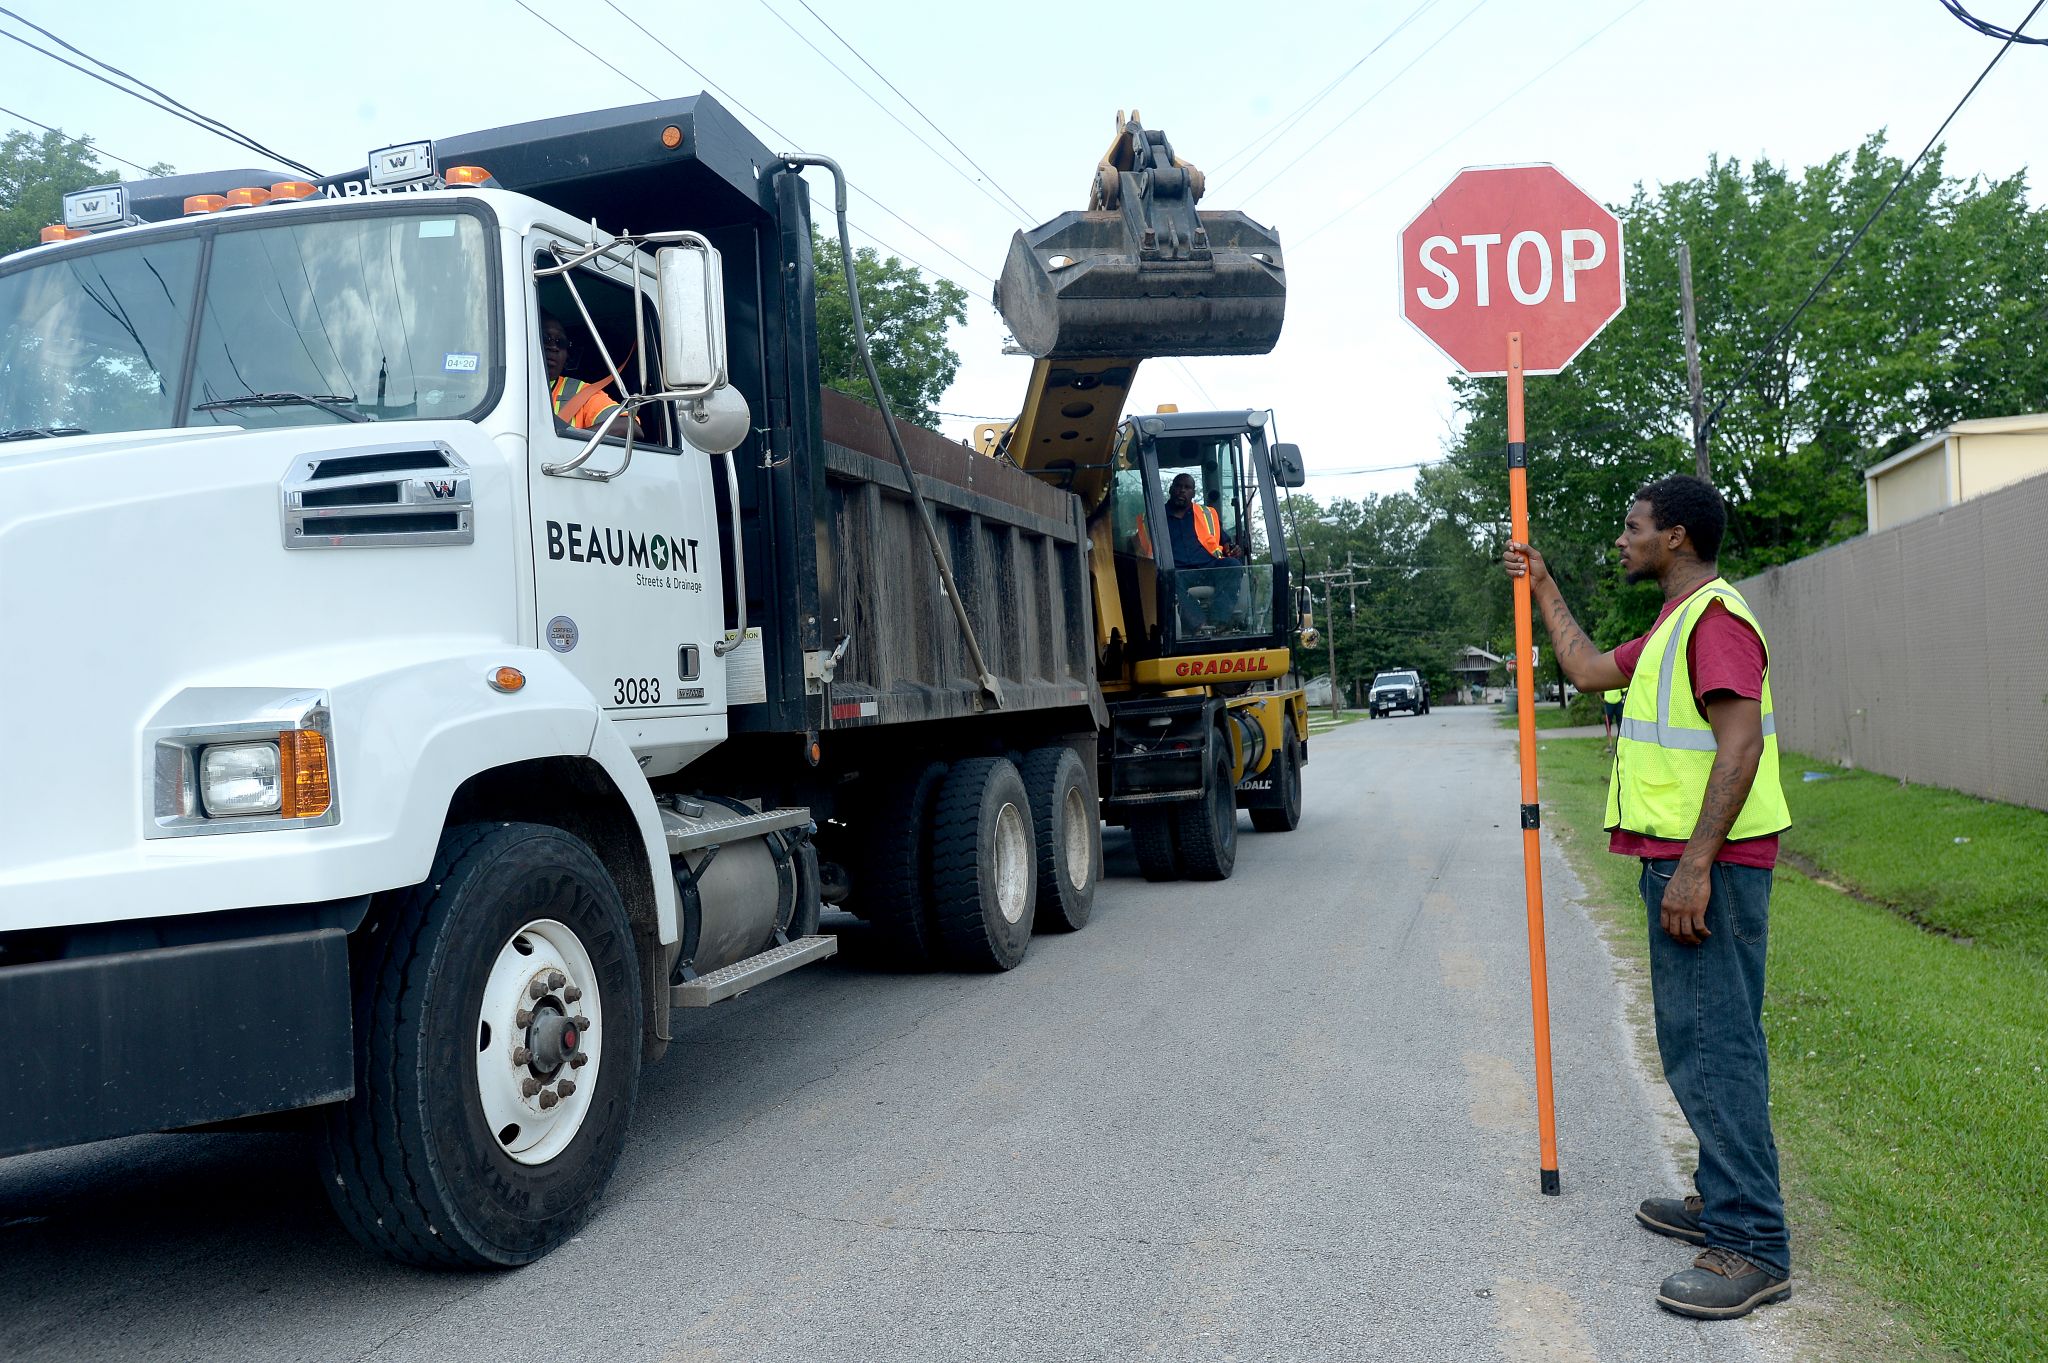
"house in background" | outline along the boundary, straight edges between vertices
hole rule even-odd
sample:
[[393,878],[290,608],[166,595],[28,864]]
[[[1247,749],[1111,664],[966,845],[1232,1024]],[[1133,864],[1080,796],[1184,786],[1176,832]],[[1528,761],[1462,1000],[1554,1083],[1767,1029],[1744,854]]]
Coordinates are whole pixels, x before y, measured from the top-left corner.
[[2048,472],[2048,412],[1959,422],[1864,470],[1869,532],[1873,533],[1946,508],[1995,489]]
[[1489,686],[1495,671],[1503,667],[1505,659],[1475,646],[1468,646],[1461,651],[1450,670],[1458,677],[1461,689],[1460,703],[1472,703],[1497,699],[1500,688]]

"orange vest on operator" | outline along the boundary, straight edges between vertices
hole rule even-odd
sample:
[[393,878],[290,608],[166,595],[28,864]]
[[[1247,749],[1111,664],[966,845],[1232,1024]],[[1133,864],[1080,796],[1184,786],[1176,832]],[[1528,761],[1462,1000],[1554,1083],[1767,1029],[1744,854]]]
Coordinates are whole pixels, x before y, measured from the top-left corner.
[[[1220,515],[1217,510],[1199,503],[1190,503],[1190,512],[1194,519],[1194,528],[1198,540],[1212,556],[1223,557]],[[1141,555],[1151,557],[1154,551],[1145,523],[1141,516],[1136,530],[1136,543]]]
[[554,381],[550,389],[554,413],[557,418],[577,430],[591,430],[601,423],[609,411],[619,405],[599,387],[564,376]]

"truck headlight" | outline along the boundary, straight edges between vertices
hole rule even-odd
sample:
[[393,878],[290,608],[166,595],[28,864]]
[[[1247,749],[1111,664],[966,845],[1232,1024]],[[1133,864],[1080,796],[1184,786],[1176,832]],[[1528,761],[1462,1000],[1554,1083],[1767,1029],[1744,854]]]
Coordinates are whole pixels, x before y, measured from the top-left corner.
[[191,688],[172,698],[144,731],[151,753],[151,815],[144,836],[158,838],[326,826],[340,822],[339,793],[333,764],[332,721],[326,694],[318,691],[269,691],[252,688]]
[[273,742],[212,745],[203,750],[200,760],[200,791],[206,815],[214,818],[278,813],[282,803],[282,782],[279,746]]

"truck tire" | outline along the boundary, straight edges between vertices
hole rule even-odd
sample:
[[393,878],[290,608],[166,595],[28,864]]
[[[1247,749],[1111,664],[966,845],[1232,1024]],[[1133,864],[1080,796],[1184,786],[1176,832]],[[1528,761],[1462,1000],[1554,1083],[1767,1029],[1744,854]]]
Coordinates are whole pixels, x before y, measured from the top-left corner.
[[1178,820],[1174,806],[1165,806],[1132,810],[1127,819],[1134,853],[1142,876],[1149,882],[1163,882],[1181,879],[1185,874],[1177,838]]
[[1088,923],[1100,870],[1100,823],[1083,764],[1072,748],[1048,745],[1028,753],[1020,771],[1030,799],[1037,861],[1036,929],[1043,931],[1077,931]]
[[610,874],[586,844],[562,830],[536,823],[460,825],[445,832],[430,875],[416,887],[382,896],[355,958],[355,1096],[325,1110],[317,1141],[321,1180],[341,1219],[362,1243],[402,1262],[434,1268],[504,1268],[538,1260],[583,1226],[618,1162],[637,1094],[642,1040],[642,989],[630,921]]
[[872,817],[864,827],[862,869],[854,888],[883,957],[896,966],[915,969],[928,968],[934,956],[930,870],[931,829],[936,799],[947,770],[943,763],[932,762],[881,783],[872,793]]
[[1283,720],[1283,740],[1272,761],[1275,802],[1272,806],[1251,808],[1250,815],[1254,828],[1262,832],[1292,832],[1299,824],[1302,804],[1299,744],[1291,714]]
[[1233,873],[1237,836],[1237,822],[1231,749],[1226,736],[1220,731],[1212,737],[1209,777],[1201,799],[1174,806],[1181,863],[1188,877],[1199,880],[1225,880]]
[[940,960],[958,970],[1010,970],[1022,960],[1031,936],[1038,883],[1030,799],[1018,769],[1005,758],[987,757],[958,762],[947,774],[939,790],[933,820],[931,863],[934,924]]

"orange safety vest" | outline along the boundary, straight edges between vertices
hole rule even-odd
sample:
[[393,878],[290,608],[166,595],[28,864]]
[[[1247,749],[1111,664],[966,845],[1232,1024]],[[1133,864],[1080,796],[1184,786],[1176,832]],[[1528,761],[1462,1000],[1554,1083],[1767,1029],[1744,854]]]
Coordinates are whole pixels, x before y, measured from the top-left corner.
[[555,416],[577,430],[591,430],[601,422],[609,411],[618,405],[600,387],[563,376],[550,386]]
[[[1191,503],[1190,508],[1198,541],[1214,556],[1222,557],[1222,541],[1219,511],[1200,503]],[[1149,557],[1153,555],[1153,548],[1143,517],[1137,525],[1136,540],[1140,554]]]

